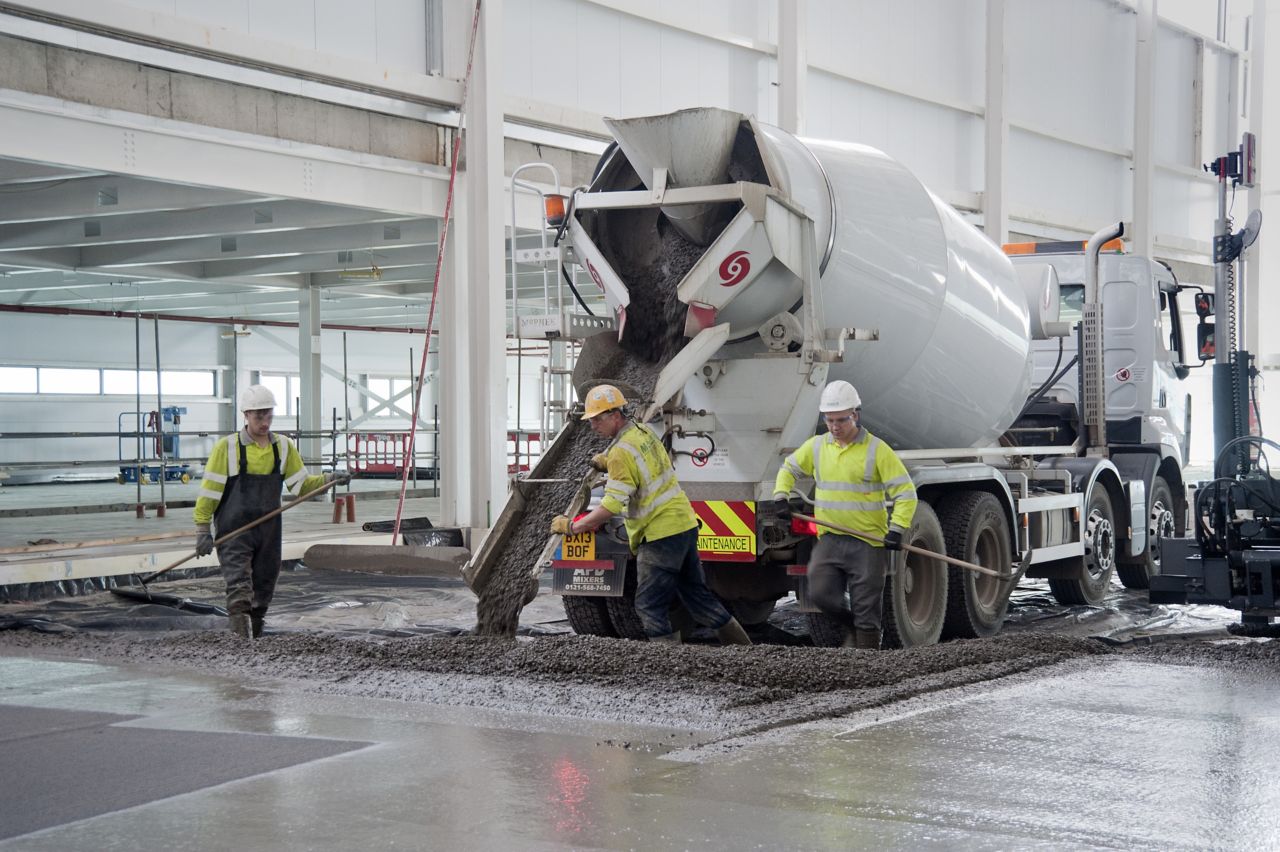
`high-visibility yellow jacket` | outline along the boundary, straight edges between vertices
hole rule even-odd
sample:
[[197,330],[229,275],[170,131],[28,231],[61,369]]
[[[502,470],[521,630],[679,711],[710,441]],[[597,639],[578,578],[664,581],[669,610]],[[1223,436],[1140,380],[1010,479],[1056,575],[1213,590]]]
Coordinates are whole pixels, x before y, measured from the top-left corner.
[[656,434],[646,426],[632,422],[621,431],[608,451],[608,475],[602,505],[614,514],[623,516],[631,549],[634,553],[642,542],[653,541],[693,529],[698,523],[690,502],[678,482],[669,456]]
[[[194,518],[197,526],[208,526],[221,500],[229,475],[229,460],[234,459],[234,473],[239,473],[239,456],[231,453],[229,449],[231,442],[236,441],[247,460],[247,473],[261,475],[270,473],[274,460],[272,446],[261,447],[243,430],[234,435],[217,440],[205,467],[194,511]],[[324,474],[309,476],[297,447],[287,436],[271,433],[270,442],[278,444],[281,468],[285,486],[291,493],[300,494],[316,489],[326,483]]]
[[[815,483],[814,499],[815,505],[814,517],[882,538],[890,528],[905,532],[909,529],[917,503],[914,485],[904,465],[892,448],[863,428],[853,442],[841,448],[830,433],[812,437],[787,457],[777,475],[774,490],[775,495],[792,491],[797,477],[812,477]],[[819,526],[819,536],[832,531]],[[888,512],[888,504],[892,504],[892,518]]]

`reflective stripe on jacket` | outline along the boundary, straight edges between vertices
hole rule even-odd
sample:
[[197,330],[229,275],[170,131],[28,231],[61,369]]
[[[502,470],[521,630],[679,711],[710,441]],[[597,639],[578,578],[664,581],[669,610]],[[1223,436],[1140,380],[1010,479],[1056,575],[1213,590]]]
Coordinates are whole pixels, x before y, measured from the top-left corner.
[[[909,529],[917,503],[916,492],[907,470],[893,449],[863,428],[853,443],[841,448],[830,433],[812,437],[785,459],[775,481],[774,494],[791,492],[798,477],[814,479],[814,517],[882,538],[890,528],[905,532]],[[833,531],[820,525],[818,535]],[[892,517],[888,517],[887,504],[892,504]]]
[[631,548],[634,553],[642,542],[658,540],[697,527],[698,523],[689,501],[678,482],[669,456],[654,432],[642,424],[630,423],[616,438],[608,453],[608,475],[602,505],[614,514],[623,516]]
[[260,447],[243,430],[217,441],[205,466],[194,511],[195,524],[203,526],[210,523],[221,500],[229,478],[239,471],[238,454],[234,466],[229,463],[232,455],[229,449],[232,441],[237,441],[246,459],[248,474],[266,474],[271,472],[275,456],[271,444],[278,444],[280,460],[280,471],[284,478],[284,485],[291,493],[302,494],[324,485],[325,478],[323,474],[309,476],[296,445],[285,435],[272,433],[267,447]]

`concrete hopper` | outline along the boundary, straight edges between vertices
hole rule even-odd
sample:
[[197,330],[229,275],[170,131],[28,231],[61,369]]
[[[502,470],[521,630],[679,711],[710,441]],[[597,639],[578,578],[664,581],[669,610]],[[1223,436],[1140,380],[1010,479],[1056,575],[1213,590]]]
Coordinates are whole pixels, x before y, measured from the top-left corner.
[[[666,188],[695,187],[729,183],[728,169],[735,139],[743,117],[740,113],[716,108],[693,108],[665,115],[625,119],[605,119],[606,124],[634,169],[649,190],[655,190],[655,169],[666,170]],[[708,245],[732,213],[715,204],[694,204],[671,207],[663,206],[662,211],[681,234],[697,245]]]

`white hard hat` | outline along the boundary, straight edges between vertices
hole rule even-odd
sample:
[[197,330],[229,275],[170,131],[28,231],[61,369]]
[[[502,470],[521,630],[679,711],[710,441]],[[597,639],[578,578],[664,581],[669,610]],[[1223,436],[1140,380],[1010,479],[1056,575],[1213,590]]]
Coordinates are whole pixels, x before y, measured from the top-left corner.
[[824,389],[821,396],[819,409],[821,413],[825,413],[857,409],[861,407],[862,402],[856,389],[848,381],[838,380],[829,383]]
[[262,384],[255,384],[246,388],[240,395],[240,401],[239,410],[244,411],[249,411],[265,409],[273,409],[277,403],[271,390]]

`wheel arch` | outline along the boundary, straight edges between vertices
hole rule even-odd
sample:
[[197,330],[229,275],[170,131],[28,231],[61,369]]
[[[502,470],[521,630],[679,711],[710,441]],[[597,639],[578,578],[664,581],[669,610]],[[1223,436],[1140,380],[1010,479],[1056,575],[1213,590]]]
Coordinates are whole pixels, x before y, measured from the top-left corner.
[[918,499],[926,501],[935,508],[951,494],[966,491],[982,491],[992,494],[1000,503],[1005,513],[1010,535],[1011,551],[1015,554],[1022,553],[1018,537],[1019,528],[1015,500],[1007,482],[996,470],[985,465],[963,465],[959,466],[910,468],[910,472],[915,485]]

